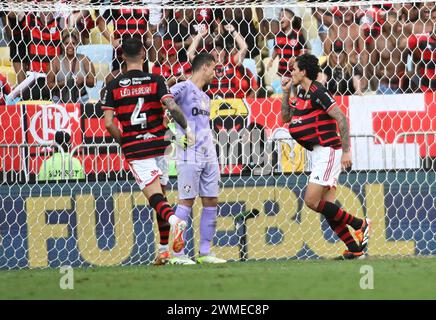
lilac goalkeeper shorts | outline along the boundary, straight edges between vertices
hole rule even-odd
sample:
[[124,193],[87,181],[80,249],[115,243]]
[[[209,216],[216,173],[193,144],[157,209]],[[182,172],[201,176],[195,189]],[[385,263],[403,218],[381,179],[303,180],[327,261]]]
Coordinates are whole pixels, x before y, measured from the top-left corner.
[[218,162],[204,162],[196,163],[179,161],[177,163],[178,185],[179,199],[192,199],[198,196],[203,197],[218,197],[219,191],[219,186],[220,174]]

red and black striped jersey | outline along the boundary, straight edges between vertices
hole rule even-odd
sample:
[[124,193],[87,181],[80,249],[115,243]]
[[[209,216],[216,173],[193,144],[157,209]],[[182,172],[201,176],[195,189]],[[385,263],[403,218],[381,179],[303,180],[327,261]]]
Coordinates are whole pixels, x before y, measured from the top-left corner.
[[152,73],[155,74],[163,76],[166,80],[167,80],[173,76],[178,77],[184,75],[188,76],[192,74],[191,68],[191,64],[188,62],[176,62],[175,64],[171,65],[168,63],[161,65],[157,63],[154,64],[152,68]]
[[282,30],[276,35],[275,44],[275,50],[276,54],[280,57],[278,70],[278,74],[282,76],[289,76],[293,68],[290,64],[290,60],[304,53],[306,46],[306,41],[301,31],[290,30],[292,31],[289,34],[285,34]]
[[170,145],[170,141],[166,134],[167,129],[164,123],[164,110],[162,104],[162,100],[168,97],[172,97],[163,77],[151,74],[138,70],[131,70],[113,80],[106,86],[104,95],[100,102],[102,110],[113,110],[122,127],[122,141],[121,146],[126,159],[130,161],[156,157],[163,155],[166,148]]
[[429,88],[432,92],[436,90],[436,75],[435,71],[436,65],[436,36],[432,36],[427,33],[426,34],[412,35],[409,39],[409,47],[411,51],[415,51],[414,55],[414,59],[418,62],[418,74],[421,79],[421,89],[426,92]]
[[289,127],[289,131],[292,137],[301,145],[308,150],[313,150],[314,145],[329,146],[336,149],[341,147],[341,139],[338,133],[337,121],[328,114],[329,109],[336,104],[334,98],[330,95],[325,87],[319,82],[313,81],[307,94],[301,86],[298,91],[297,98],[293,100],[290,107],[295,108]]
[[231,63],[224,66],[219,65],[215,67],[215,76],[208,88],[206,92],[210,98],[214,99],[219,98],[244,98],[250,90],[257,90],[258,86],[257,81],[250,71],[241,65],[235,66]]
[[18,21],[20,20],[16,17],[12,16],[7,16],[7,25],[8,25],[10,29],[12,34],[11,34],[14,41],[18,41],[24,37],[28,35],[28,30],[25,30],[25,19],[22,20],[24,21]]
[[25,20],[25,27],[29,32],[30,37],[29,42],[28,52],[31,63],[30,70],[38,72],[47,72],[49,68],[50,63],[55,57],[60,55],[60,50],[62,26],[60,22],[60,18],[56,18],[47,24],[43,24],[41,20],[36,16],[30,13]]
[[145,35],[149,18],[149,9],[130,9],[126,7],[122,9],[110,9],[104,12],[103,16],[107,24],[111,19],[114,24],[114,34],[115,38],[129,37],[133,35]]

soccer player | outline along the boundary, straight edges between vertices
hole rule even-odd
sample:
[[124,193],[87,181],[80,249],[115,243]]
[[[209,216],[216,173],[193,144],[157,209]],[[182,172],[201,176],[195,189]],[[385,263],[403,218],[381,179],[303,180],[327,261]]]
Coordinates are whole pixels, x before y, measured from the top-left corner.
[[[211,243],[216,230],[216,219],[218,207],[218,199],[220,174],[216,151],[212,138],[212,131],[210,125],[210,99],[203,89],[215,78],[215,58],[209,53],[200,53],[192,60],[192,77],[188,80],[174,85],[171,89],[175,100],[181,107],[183,112],[194,129],[196,144],[186,150],[178,146],[176,150],[177,160],[179,201],[176,211],[176,217],[186,221],[191,214],[192,208],[196,197],[200,196],[203,207],[200,220],[200,243],[198,263],[225,263],[227,260],[219,259],[210,253]],[[185,255],[176,255],[170,260],[170,264],[194,264],[194,262]],[[177,125],[178,132],[184,131]]]
[[[368,241],[371,221],[366,218],[360,219],[350,214],[335,204],[335,190],[341,169],[349,168],[352,164],[349,140],[349,128],[346,118],[333,98],[322,84],[316,81],[320,70],[318,58],[310,54],[305,54],[296,58],[293,68],[291,79],[283,78],[282,119],[284,123],[290,122],[289,129],[291,136],[301,145],[312,152],[312,170],[304,199],[305,204],[311,209],[324,215],[330,226],[338,236],[346,245],[348,249],[338,259],[349,259],[364,258]],[[290,103],[290,90],[292,85],[296,86],[300,85],[296,98]],[[351,226],[354,230],[359,243],[356,243],[347,226]],[[340,135],[337,134],[338,127]]]
[[[137,38],[125,39],[122,45],[123,58],[127,66],[126,73],[122,74],[107,84],[105,92],[100,105],[104,111],[105,125],[113,138],[121,145],[124,155],[130,166],[136,181],[151,205],[162,219],[168,221],[172,227],[173,237],[173,252],[180,252],[184,246],[183,234],[186,228],[186,222],[176,217],[172,208],[164,197],[159,177],[163,172],[166,163],[163,155],[170,142],[166,134],[166,127],[164,123],[164,111],[163,104],[168,109],[175,120],[185,132],[187,144],[193,144],[194,139],[187,125],[187,121],[180,108],[175,102],[163,78],[159,76],[146,73],[142,71],[145,54],[142,42]],[[122,133],[114,122],[114,112],[122,126]]]

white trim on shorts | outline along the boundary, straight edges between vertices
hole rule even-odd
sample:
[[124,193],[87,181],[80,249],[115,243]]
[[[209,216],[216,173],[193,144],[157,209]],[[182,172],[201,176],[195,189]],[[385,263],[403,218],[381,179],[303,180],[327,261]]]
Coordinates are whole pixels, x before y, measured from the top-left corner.
[[162,179],[161,184],[165,186],[168,182],[168,162],[163,155],[158,157],[139,160],[134,160],[129,162],[132,174],[134,175],[136,182],[139,186],[141,190],[153,183],[156,179],[160,177]]

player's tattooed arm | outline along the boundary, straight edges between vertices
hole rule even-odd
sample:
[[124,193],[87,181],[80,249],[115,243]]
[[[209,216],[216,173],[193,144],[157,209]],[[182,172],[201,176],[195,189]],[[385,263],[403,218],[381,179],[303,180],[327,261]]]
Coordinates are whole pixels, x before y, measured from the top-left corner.
[[289,104],[290,94],[289,90],[287,93],[286,90],[283,94],[281,108],[281,112],[282,122],[285,123],[290,122],[291,120],[295,109],[290,107]]
[[166,107],[169,111],[172,117],[183,129],[187,129],[187,121],[181,109],[174,100],[173,98],[165,98],[162,102]]
[[349,152],[350,150],[350,137],[349,128],[346,116],[344,114],[341,110],[337,105],[335,105],[329,109],[328,114],[337,121],[339,129],[342,142],[342,146],[343,152]]
[[292,89],[292,78],[284,77],[282,79],[281,85],[283,92],[281,108],[281,112],[282,122],[285,123],[290,122],[292,118],[295,108],[293,107],[291,108],[289,104],[290,96],[294,97],[294,95]]

